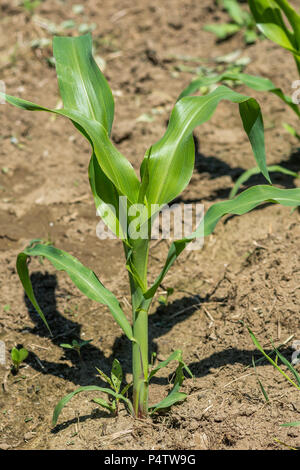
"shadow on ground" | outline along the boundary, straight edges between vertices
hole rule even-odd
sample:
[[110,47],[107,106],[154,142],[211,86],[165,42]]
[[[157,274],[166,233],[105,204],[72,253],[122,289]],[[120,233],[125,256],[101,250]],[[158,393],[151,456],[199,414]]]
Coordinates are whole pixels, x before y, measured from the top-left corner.
[[[246,170],[245,168],[237,167],[232,166],[225,161],[215,156],[207,156],[201,153],[199,140],[194,135],[195,149],[195,169],[198,173],[208,175],[208,179],[212,180],[220,178],[223,176],[230,176],[234,185],[237,180]],[[294,176],[284,174],[279,172],[271,172],[270,175],[272,183],[277,186],[278,185],[286,189],[296,188]],[[274,163],[271,165],[278,165],[288,170],[298,173],[300,172],[300,149],[299,149],[290,155],[289,159]],[[211,201],[222,199],[228,199],[231,191],[233,187],[225,187],[215,190],[209,197],[205,197],[206,200]],[[262,174],[251,176],[242,186],[240,192],[255,185],[263,185],[268,183]],[[180,196],[172,202],[179,202],[192,203],[201,202],[201,197],[189,199]],[[256,165],[253,157],[253,167]]]
[[[72,364],[52,362],[48,360],[40,360],[34,353],[30,353],[26,361],[32,367],[42,373],[60,377],[70,381],[77,385],[96,385],[103,386],[104,382],[97,375],[96,367],[101,369],[109,375],[114,357],[118,358],[122,364],[124,374],[131,372],[131,349],[129,341],[125,335],[120,335],[115,341],[112,348],[113,352],[109,358],[105,357],[101,349],[91,344],[86,345],[82,351],[82,362],[75,351],[62,350],[61,360],[68,359]],[[73,339],[80,339],[81,325],[75,321],[68,319],[57,310],[56,303],[56,293],[57,281],[56,276],[48,273],[35,272],[31,275],[31,279],[36,297],[46,317],[53,334],[51,340],[54,346],[58,346],[62,343],[71,343]],[[156,339],[166,334],[177,324],[184,321],[192,315],[199,309],[200,305],[213,301],[224,305],[227,301],[227,297],[219,297],[215,295],[216,287],[212,292],[204,297],[198,295],[188,296],[170,303],[166,306],[159,306],[155,313],[149,315],[149,352],[157,352]],[[247,366],[251,364],[253,351],[241,350],[234,348],[227,348],[208,357],[188,365],[195,377],[201,377],[209,373],[211,367],[216,368],[231,364],[239,363]],[[40,337],[49,337],[48,331],[29,301],[25,295],[25,302],[30,316],[36,325],[30,332]],[[168,378],[158,378],[154,377],[152,381],[164,385],[168,384]]]

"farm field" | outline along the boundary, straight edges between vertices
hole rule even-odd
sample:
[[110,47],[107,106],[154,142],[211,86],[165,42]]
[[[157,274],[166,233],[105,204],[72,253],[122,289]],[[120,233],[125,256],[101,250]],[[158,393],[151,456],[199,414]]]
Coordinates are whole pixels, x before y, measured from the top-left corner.
[[[194,377],[186,376],[181,388],[188,398],[167,411],[143,420],[134,420],[121,403],[119,414],[114,416],[91,400],[97,395],[89,392],[76,395],[63,410],[54,428],[51,423],[53,409],[60,399],[80,386],[104,385],[95,368],[109,374],[115,357],[123,367],[125,383],[131,381],[131,345],[106,307],[85,298],[65,273],[58,271],[46,260],[31,257],[29,267],[34,291],[53,333],[52,338],[26,296],[16,270],[16,256],[35,238],[43,239],[70,253],[95,272],[103,284],[116,295],[128,319],[131,315],[127,272],[124,266],[122,242],[116,239],[99,239],[95,232],[99,220],[89,186],[88,169],[91,151],[88,143],[69,122],[53,114],[26,112],[6,104],[0,104],[0,338],[5,344],[8,365],[0,365],[0,449],[121,449],[190,450],[249,449],[270,450],[300,447],[300,427],[280,427],[282,423],[299,421],[300,395],[267,361],[258,362],[254,371],[251,360],[263,357],[254,345],[246,327],[250,327],[267,353],[272,351],[272,339],[286,358],[291,360],[293,340],[300,340],[299,306],[300,302],[300,211],[275,204],[265,204],[242,216],[225,216],[199,250],[183,252],[159,287],[149,312],[149,350],[156,353],[157,361],[163,361],[178,348]],[[266,38],[245,45],[242,31],[219,43],[213,34],[203,29],[206,24],[227,22],[229,16],[214,1],[176,0],[126,0],[44,0],[31,9],[24,6],[25,2],[0,0],[0,80],[5,83],[7,93],[52,108],[62,107],[53,60],[52,45],[53,34],[77,36],[92,31],[95,58],[108,81],[114,96],[116,108],[111,140],[138,172],[146,150],[165,133],[171,111],[180,93],[198,73],[217,74],[234,67],[247,73],[268,78],[290,96],[293,92],[292,83],[300,77],[291,54]],[[235,103],[222,101],[211,119],[195,129],[195,166],[190,183],[176,201],[180,203],[203,203],[206,211],[213,203],[226,200],[238,177],[256,164]],[[255,98],[260,104],[264,119],[267,165],[280,165],[294,172],[300,172],[300,143],[282,125],[287,123],[299,131],[299,119],[276,95],[251,90],[239,83],[234,90]],[[149,398],[150,405],[158,402],[168,393],[175,366],[172,362],[152,379]],[[167,240],[151,242],[149,278],[152,283],[163,266],[170,244]],[[30,352],[17,374],[10,373],[10,351],[15,346],[26,348]],[[281,188],[300,188],[299,180],[287,174],[272,173],[272,183]],[[92,340],[82,348],[81,355],[60,346],[74,340]],[[267,184],[262,174],[251,178],[245,185]],[[161,300],[168,288],[172,293],[164,304]],[[258,378],[268,396],[268,403],[262,392]]]

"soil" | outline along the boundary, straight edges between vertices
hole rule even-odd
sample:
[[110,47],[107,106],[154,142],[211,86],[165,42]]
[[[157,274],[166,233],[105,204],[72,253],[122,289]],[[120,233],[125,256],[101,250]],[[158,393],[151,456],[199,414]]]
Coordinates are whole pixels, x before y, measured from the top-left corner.
[[[157,353],[157,360],[165,360],[173,350],[180,349],[195,378],[186,378],[181,389],[189,395],[185,401],[166,412],[144,421],[133,420],[122,406],[116,418],[92,401],[96,393],[78,394],[64,409],[55,428],[51,426],[52,410],[61,397],[82,385],[103,385],[95,367],[109,374],[114,356],[120,359],[124,372],[124,383],[130,381],[131,346],[106,308],[84,298],[64,273],[58,272],[46,261],[32,259],[29,268],[36,295],[54,333],[52,339],[24,294],[15,269],[16,256],[33,238],[42,238],[71,253],[96,273],[104,284],[115,293],[130,319],[129,294],[121,244],[118,240],[99,240],[96,235],[97,218],[89,187],[87,172],[90,154],[89,146],[67,121],[47,115],[21,111],[8,105],[0,105],[1,126],[0,141],[0,337],[6,346],[7,366],[0,367],[0,449],[284,449],[286,445],[296,448],[300,446],[300,427],[280,427],[284,422],[299,421],[300,395],[268,362],[258,361],[255,374],[251,358],[260,359],[261,355],[254,346],[245,325],[252,329],[268,353],[272,350],[271,338],[290,361],[292,340],[299,339],[300,266],[299,245],[300,241],[299,212],[273,205],[265,205],[242,217],[228,217],[219,223],[214,234],[206,239],[202,250],[183,253],[167,276],[151,308],[149,319],[150,350]],[[224,21],[228,17],[212,1],[180,0],[108,0],[81,0],[82,13],[74,11],[75,2],[67,0],[45,0],[30,14],[18,0],[0,0],[0,79],[5,81],[7,92],[50,107],[60,105],[55,70],[51,64],[53,26],[68,20],[74,20],[73,28],[63,30],[64,34],[78,35],[78,25],[94,25],[95,52],[114,93],[116,106],[113,140],[137,171],[147,147],[163,135],[170,112],[180,92],[195,76],[194,70],[202,63],[217,67],[214,59],[240,49],[240,57],[251,59],[245,71],[270,78],[289,95],[297,73],[291,55],[266,39],[245,47],[241,32],[224,42],[216,42],[213,35],[202,30],[205,24]],[[237,107],[226,102],[220,104],[212,120],[195,130],[196,162],[191,183],[181,196],[180,202],[202,202],[207,209],[214,202],[227,198],[236,178],[254,163],[249,144],[243,131]],[[297,141],[282,126],[283,121],[299,127],[296,116],[275,96],[252,92],[239,85],[237,90],[250,94],[260,101],[265,121],[268,164],[280,164],[295,171],[300,169]],[[151,383],[150,402],[155,403],[167,394],[176,364],[172,363]],[[169,243],[165,241],[152,246],[149,279],[154,280],[165,258]],[[9,372],[11,347],[20,345],[29,349],[29,355],[16,376]],[[78,338],[92,340],[82,351],[81,361],[75,351],[64,350],[60,345]],[[300,187],[296,179],[273,173],[273,182],[281,187]],[[166,306],[160,305],[158,298],[168,286],[175,289]],[[267,403],[258,384],[258,377],[269,397]],[[262,177],[255,177],[248,184],[264,182]]]

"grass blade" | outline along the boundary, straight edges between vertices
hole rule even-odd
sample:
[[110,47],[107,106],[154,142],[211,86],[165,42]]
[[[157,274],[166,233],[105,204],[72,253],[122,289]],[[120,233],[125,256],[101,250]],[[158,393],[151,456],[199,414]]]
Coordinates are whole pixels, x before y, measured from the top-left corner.
[[253,355],[252,358],[252,362],[253,366],[256,376],[258,382],[261,390],[265,399],[268,404],[270,400],[269,399],[267,393],[264,388],[261,381],[260,380],[257,373],[255,363]]
[[292,422],[288,423],[280,424],[280,426],[285,427],[293,427],[300,426],[300,421],[296,422]]
[[268,354],[266,354],[264,350],[255,336],[251,329],[247,326],[249,333],[254,344],[257,348],[266,358],[286,379],[287,380],[295,387],[300,390],[300,387],[294,382],[290,379],[290,378],[277,364]]
[[[246,171],[238,178],[231,191],[229,197],[231,199],[235,197],[241,185],[246,182],[249,178],[260,173],[260,170],[257,166]],[[285,168],[278,165],[267,166],[269,173],[274,172],[276,172],[292,176],[295,178],[300,178],[299,174]]]
[[278,357],[281,361],[290,371],[294,376],[297,382],[299,388],[300,390],[300,376],[296,370],[292,365],[278,350],[274,345],[272,341],[272,345]]
[[66,405],[76,394],[87,391],[100,391],[116,397],[118,395],[112,390],[107,388],[103,388],[98,386],[82,386],[62,398],[56,406],[53,413],[52,422],[53,426],[55,426],[57,422],[59,416],[62,410]]

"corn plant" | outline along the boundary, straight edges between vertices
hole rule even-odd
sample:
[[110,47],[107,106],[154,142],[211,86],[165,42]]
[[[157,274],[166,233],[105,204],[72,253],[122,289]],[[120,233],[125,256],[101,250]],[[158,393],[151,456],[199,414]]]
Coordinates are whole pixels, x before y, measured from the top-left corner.
[[[268,38],[292,54],[296,64],[300,76],[300,15],[292,7],[287,0],[248,0],[249,5],[254,19],[259,30]],[[204,87],[209,87],[219,83],[230,81],[236,83],[243,84],[257,91],[263,91],[272,93],[277,96],[296,113],[297,117],[300,118],[300,112],[298,104],[289,96],[288,96],[269,79],[242,73],[237,73],[229,71],[212,77],[199,77],[192,81],[180,94],[179,99],[190,95]],[[260,169],[255,167],[243,173],[236,182],[230,194],[230,198],[234,197],[241,185],[254,175],[260,173]],[[277,172],[290,175],[295,178],[300,178],[298,174],[278,165],[273,166],[268,166],[268,172]],[[288,132],[300,140],[300,135],[293,127],[286,123],[282,124]],[[300,81],[295,81],[295,84],[300,84]]]
[[[187,97],[178,101],[172,111],[167,129],[163,137],[146,151],[140,170],[140,179],[136,174],[130,162],[119,152],[110,139],[114,113],[114,103],[112,93],[106,80],[94,61],[92,54],[92,40],[90,34],[78,37],[54,37],[54,54],[60,92],[64,108],[52,110],[22,99],[2,94],[7,102],[25,110],[50,112],[68,118],[91,145],[92,153],[89,166],[89,180],[95,203],[104,223],[122,240],[125,258],[124,263],[128,271],[132,306],[132,323],[127,319],[115,295],[105,287],[94,273],[73,256],[53,246],[48,246],[38,243],[26,248],[17,258],[17,271],[28,297],[51,333],[49,326],[33,292],[27,265],[28,257],[41,256],[49,260],[55,268],[66,272],[79,290],[89,298],[108,307],[114,319],[132,344],[133,400],[130,410],[136,417],[143,418],[152,413],[182,400],[187,396],[179,390],[184,378],[183,370],[190,372],[183,360],[181,351],[174,351],[169,358],[149,370],[148,334],[148,313],[152,300],[165,276],[182,251],[199,236],[211,234],[220,218],[227,214],[245,214],[261,203],[268,201],[289,206],[300,204],[300,189],[284,190],[265,185],[250,188],[234,199],[212,205],[194,232],[172,243],[162,269],[153,284],[149,286],[147,276],[149,250],[152,226],[160,208],[176,198],[188,184],[193,172],[195,151],[192,133],[195,127],[209,120],[221,100],[227,100],[238,104],[243,125],[252,147],[257,164],[264,175],[269,180],[265,157],[263,121],[259,105],[255,100],[221,86],[205,97]],[[178,361],[173,388],[166,398],[152,406],[148,406],[149,381],[161,368],[166,366],[173,360]],[[84,391],[102,391],[116,398],[116,391],[95,386],[77,388],[71,395],[63,398],[56,408],[53,420],[54,424],[62,408],[75,394]],[[123,221],[124,211],[129,221],[136,222],[136,231]],[[136,220],[138,211],[143,215]],[[122,394],[118,398],[124,401]],[[120,198],[123,205],[119,207]]]

